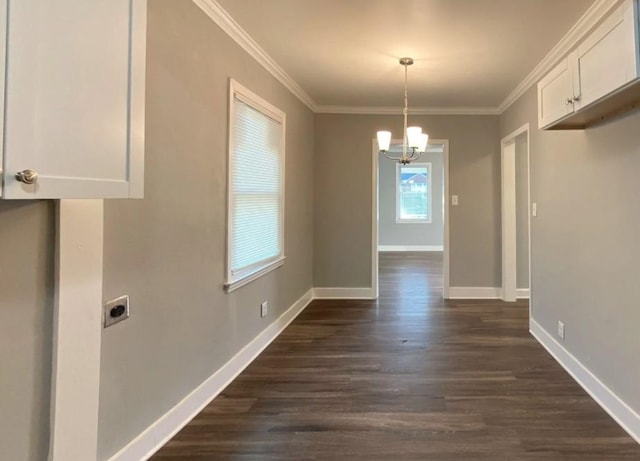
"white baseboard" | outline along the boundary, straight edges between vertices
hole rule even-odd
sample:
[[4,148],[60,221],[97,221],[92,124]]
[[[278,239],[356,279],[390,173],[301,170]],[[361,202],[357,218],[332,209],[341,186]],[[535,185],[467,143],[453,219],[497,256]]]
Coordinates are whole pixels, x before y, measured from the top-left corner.
[[573,378],[630,436],[640,443],[640,415],[622,400],[596,376],[558,342],[531,317],[530,322],[530,332],[538,341]]
[[383,252],[440,252],[444,250],[443,245],[426,245],[407,246],[399,245],[378,245],[378,251]]
[[[448,299],[502,299],[502,287],[450,287]],[[529,299],[529,289],[517,289],[517,299]]]
[[493,287],[449,287],[449,299],[497,299],[501,298],[501,288]]
[[313,289],[313,298],[316,299],[375,299],[372,288],[368,287],[360,288],[326,288],[322,287]]
[[296,317],[312,300],[313,291],[309,290],[285,312],[223,366],[164,415],[150,426],[120,451],[111,457],[109,461],[134,461],[147,460],[167,442],[208,404],[260,354]]

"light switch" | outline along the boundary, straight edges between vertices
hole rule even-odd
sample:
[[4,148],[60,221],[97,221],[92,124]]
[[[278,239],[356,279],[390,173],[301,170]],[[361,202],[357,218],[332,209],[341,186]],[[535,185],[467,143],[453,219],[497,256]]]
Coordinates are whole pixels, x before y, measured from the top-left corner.
[[457,195],[452,195],[451,200],[452,207],[453,206],[457,206],[459,203],[459,199]]
[[533,202],[531,206],[531,212],[533,217],[536,217],[537,215],[537,203]]

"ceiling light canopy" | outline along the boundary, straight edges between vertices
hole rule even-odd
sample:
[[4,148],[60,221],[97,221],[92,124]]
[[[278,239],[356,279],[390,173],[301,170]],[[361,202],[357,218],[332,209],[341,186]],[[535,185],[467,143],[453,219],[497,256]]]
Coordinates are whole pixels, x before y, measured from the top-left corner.
[[377,136],[379,152],[391,160],[395,160],[404,165],[408,164],[412,161],[417,159],[425,152],[428,141],[428,134],[422,132],[422,128],[416,126],[410,127],[407,126],[408,112],[408,67],[414,63],[413,58],[407,57],[403,57],[398,62],[405,67],[404,95],[404,106],[403,111],[404,123],[404,127],[402,147],[402,157],[391,155],[389,151],[392,137],[391,131],[378,131]]

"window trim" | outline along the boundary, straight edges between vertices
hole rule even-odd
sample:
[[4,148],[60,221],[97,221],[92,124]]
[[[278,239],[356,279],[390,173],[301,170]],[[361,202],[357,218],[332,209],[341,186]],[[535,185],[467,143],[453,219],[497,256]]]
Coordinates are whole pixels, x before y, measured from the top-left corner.
[[[224,290],[229,293],[271,272],[284,264],[286,258],[285,253],[285,203],[286,127],[286,113],[268,102],[231,78],[229,78],[229,103],[227,166],[227,182],[226,186],[227,198],[226,216],[227,232],[225,247],[226,251],[226,261]],[[280,151],[280,171],[281,177],[279,202],[280,212],[280,227],[281,231],[279,237],[280,253],[274,257],[254,264],[234,273],[231,269],[231,246],[233,231],[233,224],[231,216],[233,197],[231,185],[231,175],[233,170],[234,152],[234,135],[235,109],[234,98],[250,106],[264,115],[280,123],[282,132]]]
[[427,202],[428,216],[424,219],[409,219],[401,218],[400,214],[401,206],[401,193],[400,189],[401,175],[401,169],[406,165],[396,164],[396,218],[395,222],[398,224],[428,224],[432,223],[432,206],[433,202],[432,197],[432,162],[412,162],[407,166],[420,167],[425,167],[427,171],[428,184],[427,191]]

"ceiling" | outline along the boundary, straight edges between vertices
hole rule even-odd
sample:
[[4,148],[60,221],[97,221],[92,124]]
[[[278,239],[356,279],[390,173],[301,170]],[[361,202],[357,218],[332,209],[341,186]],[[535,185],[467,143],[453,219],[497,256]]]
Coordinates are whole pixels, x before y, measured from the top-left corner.
[[594,2],[594,0],[217,0],[222,7],[301,88],[317,106],[398,107],[402,105],[403,68],[398,62],[398,57],[409,56],[415,58],[415,64],[409,68],[409,101],[411,107],[434,108],[497,108],[554,47]]

